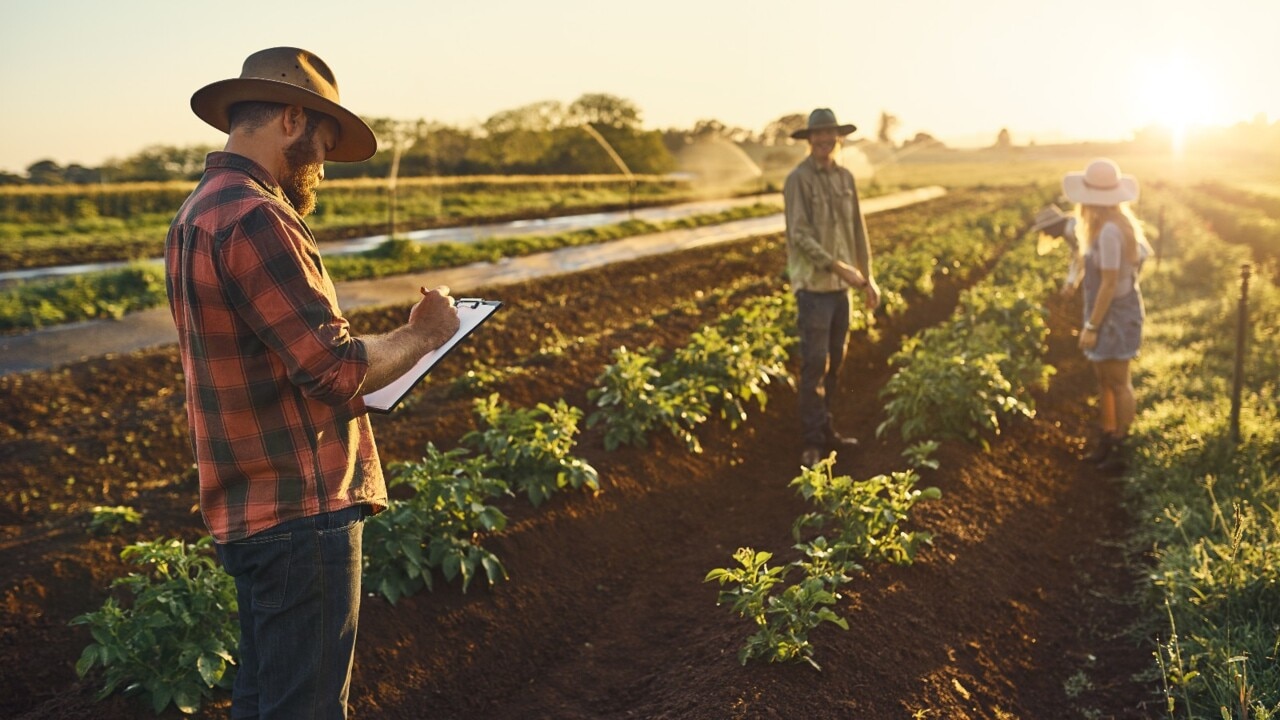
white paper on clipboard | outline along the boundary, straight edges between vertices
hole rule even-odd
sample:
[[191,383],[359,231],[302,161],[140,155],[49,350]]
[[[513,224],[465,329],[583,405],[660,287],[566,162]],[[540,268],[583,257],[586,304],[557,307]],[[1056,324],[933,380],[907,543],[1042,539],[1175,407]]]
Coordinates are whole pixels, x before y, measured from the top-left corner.
[[372,412],[390,413],[403,398],[432,368],[441,359],[495,311],[501,305],[501,301],[472,298],[463,298],[455,301],[460,323],[458,331],[442,346],[426,354],[405,373],[385,387],[363,396],[364,405]]

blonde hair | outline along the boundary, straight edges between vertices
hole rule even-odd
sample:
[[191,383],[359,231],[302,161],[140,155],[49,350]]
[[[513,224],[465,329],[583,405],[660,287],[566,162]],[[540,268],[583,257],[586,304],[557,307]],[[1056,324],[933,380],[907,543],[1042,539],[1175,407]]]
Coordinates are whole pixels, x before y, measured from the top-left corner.
[[1081,205],[1079,211],[1081,230],[1077,235],[1080,240],[1079,252],[1081,256],[1085,255],[1097,240],[1103,227],[1108,223],[1113,223],[1122,230],[1124,237],[1122,252],[1124,259],[1131,264],[1137,264],[1139,256],[1139,244],[1147,244],[1141,224],[1127,202],[1112,206],[1089,205]]

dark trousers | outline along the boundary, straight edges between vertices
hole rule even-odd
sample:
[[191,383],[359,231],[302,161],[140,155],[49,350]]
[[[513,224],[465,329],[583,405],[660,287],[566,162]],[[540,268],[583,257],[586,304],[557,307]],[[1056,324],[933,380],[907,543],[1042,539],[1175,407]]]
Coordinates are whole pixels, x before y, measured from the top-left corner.
[[823,448],[835,434],[832,424],[831,400],[837,396],[840,370],[845,356],[850,323],[850,304],[848,291],[824,292],[797,291],[796,295],[798,311],[799,344],[801,363],[798,402],[803,441],[806,446]]
[[361,505],[287,522],[243,540],[217,545],[219,559],[236,582],[240,630],[239,663],[233,689],[231,718],[346,718],[346,707],[354,652],[361,593],[362,535],[365,506]]

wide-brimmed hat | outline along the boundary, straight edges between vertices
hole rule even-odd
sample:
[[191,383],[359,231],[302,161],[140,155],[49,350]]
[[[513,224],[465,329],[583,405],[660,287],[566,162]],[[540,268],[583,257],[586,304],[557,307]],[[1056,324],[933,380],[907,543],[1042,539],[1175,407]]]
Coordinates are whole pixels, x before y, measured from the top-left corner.
[[792,132],[790,137],[794,139],[807,139],[812,131],[830,128],[836,128],[841,136],[848,135],[856,130],[856,126],[849,124],[839,124],[833,111],[827,108],[819,108],[812,111],[808,118],[808,124],[806,128]]
[[1055,204],[1050,204],[1037,212],[1034,219],[1034,223],[1028,232],[1036,232],[1053,226],[1070,218],[1069,214],[1065,213]]
[[1063,189],[1066,196],[1070,201],[1086,205],[1112,206],[1136,200],[1139,195],[1138,181],[1134,176],[1122,174],[1117,164],[1109,159],[1103,158],[1092,161],[1083,172],[1070,172],[1063,178]]
[[255,52],[245,60],[240,77],[215,82],[196,91],[191,98],[191,107],[195,114],[210,125],[224,132],[229,130],[228,110],[235,103],[249,101],[271,102],[299,106],[326,114],[339,124],[339,136],[333,149],[326,154],[326,160],[343,162],[362,161],[372,156],[377,148],[377,140],[373,132],[363,120],[340,104],[337,82],[330,68],[317,56],[306,50],[289,47],[278,47]]

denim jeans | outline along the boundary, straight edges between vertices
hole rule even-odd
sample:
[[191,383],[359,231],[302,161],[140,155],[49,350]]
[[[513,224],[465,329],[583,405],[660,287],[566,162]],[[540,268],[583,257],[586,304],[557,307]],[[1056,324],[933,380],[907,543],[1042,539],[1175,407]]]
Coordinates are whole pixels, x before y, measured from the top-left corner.
[[850,299],[847,291],[825,292],[798,291],[796,295],[798,312],[799,344],[801,363],[798,402],[803,441],[806,446],[823,448],[834,435],[831,411],[831,399],[837,396],[840,370],[845,356],[850,323]]
[[217,545],[218,558],[236,583],[240,628],[239,665],[233,688],[231,718],[345,718],[361,595],[362,535],[366,506],[358,505],[329,513],[288,521],[243,540]]

